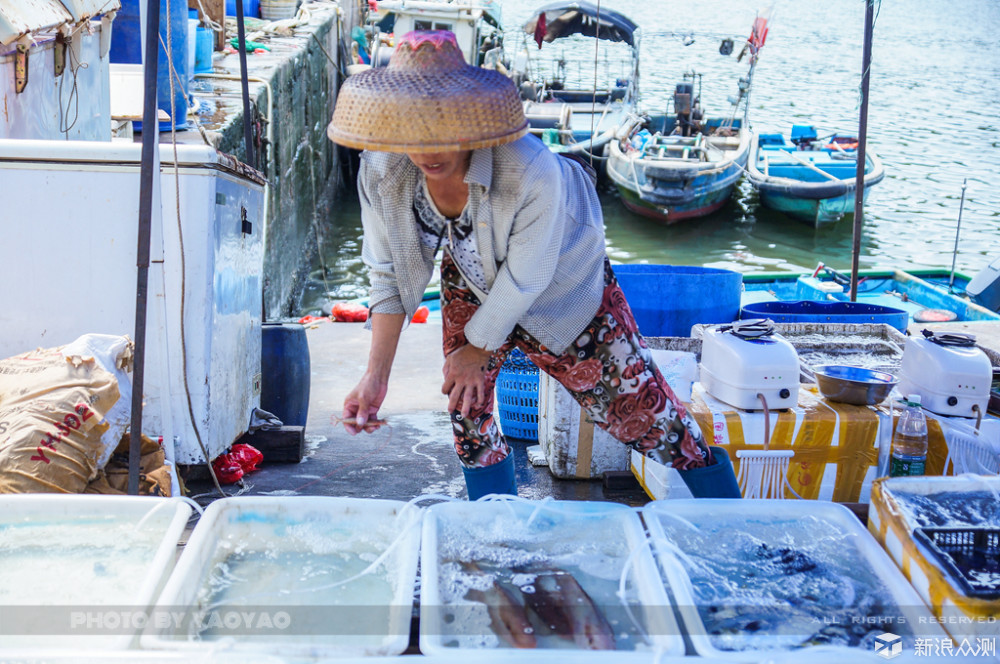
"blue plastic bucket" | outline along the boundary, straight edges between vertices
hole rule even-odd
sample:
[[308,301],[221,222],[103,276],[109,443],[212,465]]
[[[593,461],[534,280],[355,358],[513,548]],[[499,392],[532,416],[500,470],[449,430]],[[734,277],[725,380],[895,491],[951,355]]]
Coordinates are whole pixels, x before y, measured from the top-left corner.
[[287,426],[306,426],[310,391],[310,359],[305,327],[296,323],[262,323],[261,390],[261,408],[275,415]]
[[711,447],[715,463],[704,467],[678,471],[694,498],[742,498],[737,478],[727,451],[723,448],[716,446]]
[[780,323],[862,323],[887,324],[902,332],[906,331],[910,317],[906,311],[885,306],[853,302],[825,302],[804,300],[806,301],[771,301],[749,304],[743,307],[740,314],[741,319],[767,318]]
[[213,68],[214,34],[212,30],[208,28],[198,27],[196,37],[195,74],[212,73]]
[[[188,84],[188,9],[186,3],[170,2],[171,16],[167,17],[167,2],[160,2],[160,35],[163,43],[159,46],[157,88],[158,108],[171,114],[170,70],[164,45],[167,41],[167,28],[169,20],[171,49],[173,57],[173,66],[179,79],[174,81],[174,126],[178,129],[186,128]],[[139,64],[143,62],[143,49],[141,38],[140,0],[121,0],[121,7],[114,21],[108,60],[112,63]],[[170,131],[171,122],[160,122],[160,131]],[[136,131],[142,131],[141,122],[133,122]]]
[[652,337],[676,336],[685,337],[690,335],[691,327],[696,324],[728,323],[738,319],[743,275],[734,271],[702,267],[647,264],[614,265],[613,270],[628,302],[642,335]]

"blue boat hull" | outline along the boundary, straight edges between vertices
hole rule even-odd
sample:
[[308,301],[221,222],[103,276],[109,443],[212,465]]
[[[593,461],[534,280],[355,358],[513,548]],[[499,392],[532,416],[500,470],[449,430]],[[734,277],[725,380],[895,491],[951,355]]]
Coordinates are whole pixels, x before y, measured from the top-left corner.
[[[776,210],[794,218],[816,226],[833,223],[843,218],[854,214],[855,204],[855,198],[853,190],[837,196],[826,198],[809,198],[780,190],[759,186],[758,191],[761,203],[768,208]],[[864,193],[864,200],[867,201],[870,188],[866,187]]]
[[[752,136],[747,172],[748,179],[758,191],[762,205],[814,226],[819,226],[835,222],[854,213],[855,203],[857,160],[857,146],[842,147],[836,140],[827,144],[811,141],[797,145],[781,134],[756,134]],[[867,200],[870,188],[884,178],[884,169],[880,160],[873,153],[866,154],[863,199]]]

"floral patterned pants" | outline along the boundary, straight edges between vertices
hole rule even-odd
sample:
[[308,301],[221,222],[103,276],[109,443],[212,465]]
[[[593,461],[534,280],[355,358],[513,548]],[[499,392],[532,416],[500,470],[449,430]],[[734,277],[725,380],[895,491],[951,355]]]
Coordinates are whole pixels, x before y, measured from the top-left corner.
[[[501,461],[511,452],[499,429],[492,410],[495,383],[506,355],[515,347],[523,351],[534,364],[568,389],[595,424],[620,441],[645,454],[682,469],[698,467],[711,463],[711,454],[697,425],[663,378],[639,332],[630,308],[606,257],[604,299],[590,324],[562,354],[553,353],[519,326],[515,328],[504,345],[493,353],[487,365],[485,405],[474,407],[466,419],[457,411],[451,413],[456,452],[464,465],[470,468],[490,466]],[[443,349],[446,356],[467,343],[464,333],[465,324],[481,304],[469,288],[446,248],[441,266],[441,303],[443,326]]]

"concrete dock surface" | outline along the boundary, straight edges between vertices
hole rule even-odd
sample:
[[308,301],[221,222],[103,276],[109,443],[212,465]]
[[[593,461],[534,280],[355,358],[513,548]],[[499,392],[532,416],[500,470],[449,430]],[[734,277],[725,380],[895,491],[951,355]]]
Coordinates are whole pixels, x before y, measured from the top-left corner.
[[[321,322],[306,327],[312,375],[306,433],[306,454],[300,463],[266,463],[244,478],[244,495],[310,495],[409,500],[419,495],[440,494],[456,498],[467,498],[461,465],[455,452],[447,406],[447,397],[441,393],[443,357],[441,346],[442,331],[440,322],[413,324],[403,331],[392,371],[388,393],[379,415],[388,425],[370,434],[349,435],[340,422],[344,398],[362,375],[367,364],[371,336],[361,323]],[[610,501],[636,506],[650,500],[636,483],[619,490],[605,489],[603,480],[567,480],[554,477],[546,466],[531,466],[526,450],[538,441],[508,439],[514,450],[519,496],[530,499],[547,499]],[[186,482],[190,492],[204,504],[220,496],[210,481],[203,478]],[[228,495],[241,490],[238,485],[223,486]]]

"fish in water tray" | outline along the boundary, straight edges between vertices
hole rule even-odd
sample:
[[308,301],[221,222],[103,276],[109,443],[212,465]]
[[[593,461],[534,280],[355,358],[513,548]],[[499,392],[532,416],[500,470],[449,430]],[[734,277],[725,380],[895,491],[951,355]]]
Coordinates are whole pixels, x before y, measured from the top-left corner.
[[897,568],[854,515],[845,507],[831,502],[784,500],[674,500],[651,504],[642,511],[662,568],[673,590],[685,628],[697,653],[707,657],[724,657],[731,661],[760,661],[762,653],[824,647],[856,648],[867,653],[878,652],[879,640],[887,633],[901,637],[905,651],[928,639],[945,638],[945,634]]
[[684,654],[684,646],[665,588],[656,569],[637,513],[624,505],[574,501],[533,501],[509,499],[433,505],[424,516],[421,554],[420,649],[425,654],[454,654],[463,650],[499,650],[506,659],[541,649],[573,651],[612,650],[619,652]]

